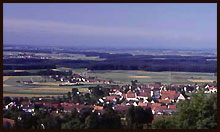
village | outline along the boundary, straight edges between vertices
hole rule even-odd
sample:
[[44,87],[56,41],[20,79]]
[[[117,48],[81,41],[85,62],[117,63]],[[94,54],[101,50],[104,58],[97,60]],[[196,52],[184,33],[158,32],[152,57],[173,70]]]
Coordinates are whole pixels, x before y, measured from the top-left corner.
[[[44,97],[20,98],[4,97],[4,106],[3,111],[6,112],[11,110],[15,108],[20,110],[24,113],[34,116],[36,109],[49,112],[51,116],[55,116],[59,115],[60,118],[63,118],[63,114],[70,113],[75,110],[79,113],[84,109],[88,108],[92,110],[92,112],[97,112],[101,117],[104,112],[106,107],[110,107],[119,114],[122,120],[124,120],[124,115],[130,106],[139,107],[145,109],[150,108],[152,112],[154,119],[161,115],[171,115],[177,112],[177,103],[186,100],[190,100],[190,95],[197,92],[202,90],[206,94],[217,94],[217,84],[213,83],[212,85],[208,84],[202,86],[197,84],[193,85],[180,85],[174,84],[166,85],[159,82],[147,84],[139,84],[137,80],[131,81],[131,84],[119,86],[120,85],[115,85],[115,81],[103,80],[97,80],[93,78],[89,78],[79,73],[74,73],[71,75],[59,75],[49,76],[52,78],[59,82],[60,82],[60,86],[76,86],[83,85],[88,83],[107,84],[111,86],[110,88],[103,87],[98,85],[95,87],[88,87],[89,92],[87,93],[79,92],[77,88],[73,88],[72,92],[68,92],[67,94],[62,97]],[[2,118],[5,125],[9,123],[12,128],[15,124],[15,120],[6,118]],[[30,84],[35,83],[32,81],[22,81],[26,84]],[[22,120],[21,116],[16,118],[19,120]]]

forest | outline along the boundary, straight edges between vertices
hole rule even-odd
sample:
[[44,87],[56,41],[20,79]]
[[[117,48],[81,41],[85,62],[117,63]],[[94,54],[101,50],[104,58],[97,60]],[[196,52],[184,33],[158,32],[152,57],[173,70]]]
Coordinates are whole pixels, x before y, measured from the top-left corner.
[[161,71],[166,71],[189,72],[198,72],[217,73],[217,61],[207,61],[207,59],[216,59],[216,57],[198,56],[188,56],[166,55],[160,55],[156,56],[150,55],[142,55],[120,54],[114,54],[94,52],[70,52],[77,54],[83,54],[87,56],[99,56],[100,58],[104,58],[106,59],[101,61],[91,60],[84,60],[52,59],[37,59],[11,58],[3,59],[3,70],[21,70],[44,69],[54,69],[59,66],[59,67],[76,68],[86,68],[89,70],[140,70],[160,72]]

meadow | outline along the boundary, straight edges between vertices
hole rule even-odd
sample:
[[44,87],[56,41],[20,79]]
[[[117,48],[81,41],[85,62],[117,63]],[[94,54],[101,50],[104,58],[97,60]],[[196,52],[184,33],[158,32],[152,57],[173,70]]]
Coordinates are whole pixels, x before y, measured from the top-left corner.
[[[107,87],[107,85],[105,84],[87,84],[80,86],[59,86],[60,82],[57,82],[52,79],[48,77],[42,76],[3,76],[3,96],[20,97],[24,96],[25,97],[31,97],[31,96],[35,97],[37,96],[41,97],[46,96],[60,96],[72,91],[72,88],[79,88],[77,89],[81,92],[89,92],[88,89],[88,87],[93,87],[99,85]],[[17,82],[19,81],[31,81],[31,80],[35,82],[31,84],[25,84]]]
[[128,70],[100,70],[98,71],[92,71],[88,72],[88,76],[94,77],[97,78],[101,78],[118,81],[123,84],[129,84],[132,80],[136,80],[141,83],[151,83],[160,82],[166,84],[176,83],[177,84],[193,84],[197,83],[200,84],[209,83],[217,80],[217,77],[213,74],[215,73],[205,73],[185,72],[150,72],[146,71]]

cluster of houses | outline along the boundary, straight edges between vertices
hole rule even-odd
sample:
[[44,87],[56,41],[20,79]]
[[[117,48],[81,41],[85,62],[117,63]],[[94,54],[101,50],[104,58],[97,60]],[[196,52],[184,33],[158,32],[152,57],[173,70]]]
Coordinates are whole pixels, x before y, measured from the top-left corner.
[[[111,104],[112,108],[120,114],[124,114],[131,105],[135,106],[139,106],[143,108],[151,108],[152,112],[155,116],[162,115],[169,115],[177,112],[176,103],[183,100],[190,99],[185,93],[197,92],[201,87],[197,85],[192,86],[188,85],[187,86],[181,85],[177,85],[173,84],[167,86],[160,83],[154,83],[156,84],[140,85],[126,85],[121,87],[116,85],[111,87],[108,96],[102,97],[98,99],[97,103],[92,105],[90,104],[84,104],[64,102],[49,100],[43,98],[39,98],[39,100],[33,102],[29,101],[23,101],[18,104],[14,102],[12,102],[4,106],[4,110],[9,110],[13,107],[16,107],[22,109],[24,113],[35,115],[34,114],[36,108],[49,111],[51,115],[55,115],[60,113],[62,119],[62,113],[69,113],[76,109],[79,113],[84,108],[90,108],[94,111],[97,111],[99,115],[104,114],[104,107],[109,104]],[[204,87],[205,93],[217,93],[217,86],[213,86],[207,85]],[[8,122],[13,124],[13,121],[10,119],[4,118],[4,122]],[[93,88],[89,88],[90,94]],[[78,95],[83,93],[77,92]],[[19,119],[22,117],[18,117]]]
[[114,83],[114,82],[107,80],[103,80],[91,78],[88,78],[82,75],[79,74],[81,73],[74,72],[76,73],[72,73],[72,75],[59,75],[49,76],[52,78],[56,80],[56,81],[60,81],[61,82],[60,86],[72,86],[80,84],[82,85],[85,84],[110,84]]
[[3,59],[14,58],[30,59],[49,59],[52,57],[48,56],[45,56],[47,55],[43,56],[38,55],[31,53],[20,53],[16,54],[17,53],[13,54],[7,54],[3,56]]
[[[205,93],[217,93],[217,88],[216,84],[203,86],[195,85],[175,85],[177,84],[165,85],[160,83],[148,84],[136,84],[119,86],[113,84],[115,83],[107,80],[96,80],[93,78],[87,78],[84,76],[76,73],[72,73],[69,75],[61,75],[49,76],[56,80],[61,82],[61,86],[70,85],[74,84],[75,85],[82,85],[87,83],[104,84],[109,84],[112,86],[109,89],[108,95],[100,98],[98,100],[95,104],[91,104],[83,103],[84,104],[76,103],[71,103],[67,102],[55,101],[50,99],[40,98],[34,101],[26,100],[18,103],[14,102],[10,102],[9,104],[5,105],[3,110],[9,110],[14,107],[24,110],[22,111],[27,114],[34,115],[36,108],[49,112],[52,116],[59,114],[62,119],[62,113],[69,113],[76,109],[79,112],[85,108],[90,108],[93,112],[97,111],[100,116],[104,113],[104,109],[106,105],[111,105],[114,110],[123,115],[128,109],[131,105],[135,106],[139,106],[145,109],[150,107],[155,117],[159,115],[170,115],[178,111],[177,110],[176,103],[185,100],[190,99],[187,93],[197,92],[201,89],[203,89]],[[14,121],[10,119],[4,118],[3,121],[5,125],[9,125],[14,126]],[[23,83],[32,84],[34,81],[23,81]],[[89,87],[89,94],[92,94],[93,87]],[[76,93],[80,95],[85,93],[78,92]],[[106,89],[104,86],[99,89]],[[21,121],[21,117],[17,117],[20,119]]]

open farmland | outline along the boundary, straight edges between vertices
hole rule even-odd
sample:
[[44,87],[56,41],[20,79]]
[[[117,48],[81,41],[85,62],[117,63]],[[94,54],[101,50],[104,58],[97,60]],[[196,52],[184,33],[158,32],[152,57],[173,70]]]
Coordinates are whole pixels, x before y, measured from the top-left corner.
[[112,80],[119,81],[123,84],[127,84],[130,83],[131,80],[138,80],[138,82],[143,83],[148,83],[161,82],[165,84],[175,83],[178,84],[185,84],[204,83],[209,83],[217,80],[217,77],[212,73],[203,73],[183,72],[153,72],[130,70],[101,70],[97,71],[92,71],[88,72],[88,75],[97,78],[102,78]]
[[[42,97],[39,95],[46,96],[54,96],[63,95],[67,93],[72,91],[72,88],[78,88],[80,92],[88,92],[88,87],[98,86],[96,85],[98,84],[87,84],[80,86],[59,86],[60,82],[55,82],[54,80],[47,77],[39,76],[3,76],[3,90],[4,96],[20,97],[22,96],[27,97],[35,97],[37,96]],[[25,84],[17,82],[18,81],[29,81],[31,80],[35,82],[32,84]],[[101,84],[101,85],[106,86],[105,84]]]
[[[87,72],[87,76],[92,77],[94,77],[98,79],[103,79],[112,80],[119,84],[120,85],[126,84],[130,84],[131,80],[138,80],[139,83],[148,83],[161,82],[165,84],[175,83],[178,84],[193,84],[197,83],[200,84],[211,83],[214,81],[216,81],[217,77],[212,73],[203,73],[181,72],[150,72],[146,71],[126,70],[98,70],[94,71],[89,71]],[[80,86],[59,86],[60,82],[56,82],[56,81],[48,77],[42,76],[4,76],[3,79],[3,87],[4,85],[3,91],[4,95],[10,94],[8,95],[16,94],[13,96],[27,95],[30,97],[32,94],[33,96],[40,95],[54,96],[61,95],[66,94],[66,93],[71,91],[73,87],[74,88],[78,88],[79,92],[88,92],[88,87],[92,87],[94,86],[101,85],[107,87],[109,86],[106,84],[87,84]],[[29,81],[31,80],[35,82],[32,84],[25,84],[17,82],[18,81]],[[86,71],[86,69],[70,69],[76,72],[81,72],[81,73]],[[59,69],[62,70],[66,70],[68,69],[62,68]]]

